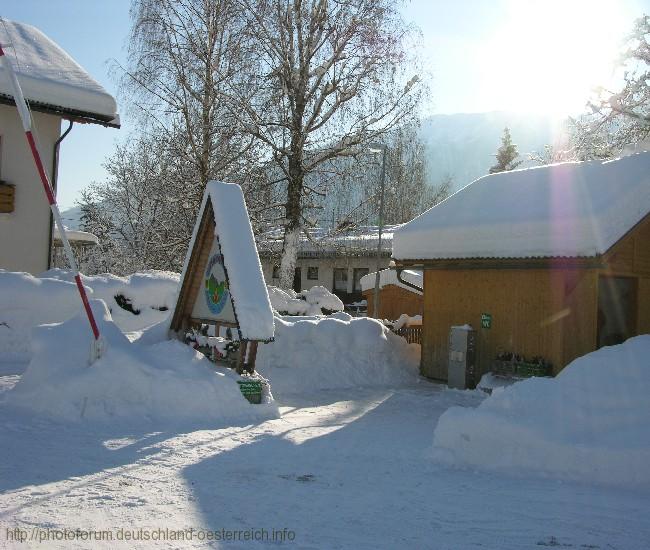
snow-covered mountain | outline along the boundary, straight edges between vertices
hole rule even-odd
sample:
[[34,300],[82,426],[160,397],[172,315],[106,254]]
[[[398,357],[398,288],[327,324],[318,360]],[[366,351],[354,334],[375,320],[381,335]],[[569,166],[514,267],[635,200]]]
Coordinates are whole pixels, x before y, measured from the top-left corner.
[[[477,178],[486,174],[495,161],[494,155],[500,145],[504,127],[508,126],[522,159],[527,159],[529,153],[542,151],[545,145],[556,141],[561,124],[552,120],[547,116],[501,112],[435,115],[426,118],[422,123],[421,134],[427,150],[429,181],[435,186],[447,173],[453,177],[455,190],[463,187]],[[521,167],[532,165],[524,162]]]
[[63,220],[64,225],[69,229],[76,230],[80,229],[81,206],[77,206],[61,211],[61,216]]

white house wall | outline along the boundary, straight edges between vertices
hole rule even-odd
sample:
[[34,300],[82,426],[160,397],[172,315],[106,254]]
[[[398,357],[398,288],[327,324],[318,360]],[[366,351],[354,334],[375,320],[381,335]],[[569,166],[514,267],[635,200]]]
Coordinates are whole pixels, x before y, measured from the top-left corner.
[[[348,286],[347,291],[349,294],[353,293],[353,282],[354,269],[363,268],[367,268],[370,272],[374,272],[377,266],[375,257],[339,257],[337,258],[309,258],[297,260],[296,267],[301,267],[301,289],[309,289],[314,286],[325,286],[329,291],[333,290],[334,268],[347,268],[348,272]],[[275,285],[279,285],[279,279],[272,277],[273,269],[273,262],[267,258],[262,258],[263,273],[267,284]],[[307,280],[307,267],[318,267],[318,280]],[[384,269],[388,267],[390,259],[385,257],[381,259],[380,269]]]
[[[15,185],[14,213],[0,214],[0,268],[13,271],[24,271],[36,274],[47,270],[50,224],[49,208],[16,108],[12,106],[0,105],[0,178],[7,183]],[[53,147],[60,134],[61,118],[55,116],[34,112],[33,116],[40,152],[45,168],[50,174],[53,160]]]

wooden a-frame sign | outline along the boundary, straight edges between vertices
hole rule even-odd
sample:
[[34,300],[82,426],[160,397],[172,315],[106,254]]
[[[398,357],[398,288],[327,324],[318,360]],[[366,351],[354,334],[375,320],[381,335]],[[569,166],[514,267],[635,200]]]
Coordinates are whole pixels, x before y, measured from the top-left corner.
[[258,341],[269,342],[274,337],[273,315],[242,191],[238,185],[218,182],[208,182],[186,258],[181,280],[179,296],[172,317],[170,329],[177,338],[183,339],[189,328],[207,324],[216,326],[215,334],[220,335],[220,327],[226,327],[241,340],[237,365],[238,372],[253,372]]

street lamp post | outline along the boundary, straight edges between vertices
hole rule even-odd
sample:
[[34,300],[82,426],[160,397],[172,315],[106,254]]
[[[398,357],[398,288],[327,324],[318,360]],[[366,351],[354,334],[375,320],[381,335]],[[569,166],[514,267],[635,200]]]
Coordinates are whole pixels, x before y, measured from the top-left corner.
[[373,317],[377,319],[379,315],[380,289],[380,274],[381,256],[382,234],[383,229],[384,207],[385,183],[385,176],[386,160],[387,146],[384,144],[372,144],[370,150],[375,153],[382,152],[382,164],[380,182],[379,212],[378,217],[378,241],[376,255],[376,271],[373,304]]

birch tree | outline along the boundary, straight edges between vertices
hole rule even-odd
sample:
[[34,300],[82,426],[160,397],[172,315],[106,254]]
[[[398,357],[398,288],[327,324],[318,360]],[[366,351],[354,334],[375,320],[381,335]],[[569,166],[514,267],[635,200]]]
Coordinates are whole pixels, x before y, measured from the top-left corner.
[[400,19],[397,0],[238,0],[246,15],[248,48],[257,54],[254,76],[246,82],[234,81],[231,91],[236,114],[249,135],[266,148],[268,158],[278,169],[284,190],[282,202],[284,239],[280,270],[280,285],[286,288],[291,287],[301,233],[308,224],[304,212],[313,206],[318,192],[309,186],[306,176],[333,159],[357,155],[362,148],[414,114],[421,88],[407,54],[414,33]]
[[153,126],[156,132],[164,131],[184,140],[176,153],[194,166],[199,176],[196,191],[191,198],[197,205],[208,179],[219,178],[242,181],[248,173],[245,153],[250,151],[251,140],[242,134],[238,121],[226,104],[228,98],[225,87],[246,79],[246,53],[243,42],[244,21],[240,7],[234,0],[133,0],[131,14],[133,22],[128,49],[129,64],[124,70],[123,84],[134,110],[142,115],[145,126]]

